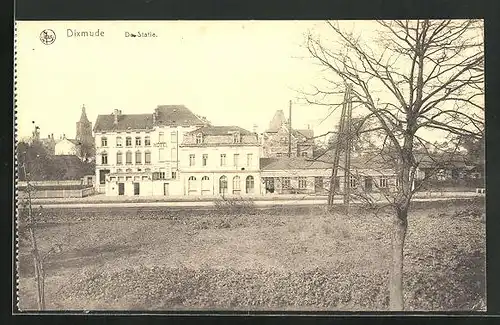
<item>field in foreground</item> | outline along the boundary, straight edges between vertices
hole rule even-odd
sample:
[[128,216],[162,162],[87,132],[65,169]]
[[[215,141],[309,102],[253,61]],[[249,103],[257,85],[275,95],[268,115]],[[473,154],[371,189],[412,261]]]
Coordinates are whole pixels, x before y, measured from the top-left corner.
[[[111,212],[103,209],[102,213],[58,210],[44,212],[43,221],[36,230],[41,250],[47,252],[51,247],[60,245],[62,251],[50,255],[45,262],[47,309],[96,310],[122,309],[126,310],[206,309],[231,310],[386,310],[388,303],[387,281],[390,256],[389,217],[382,215],[376,217],[363,210],[354,210],[349,217],[342,212],[328,213],[319,208],[308,208],[300,211],[291,209],[262,212],[248,209],[239,213],[163,212]],[[484,208],[481,200],[460,200],[462,201],[421,203],[412,210],[409,220],[409,230],[405,247],[405,301],[408,310],[462,310],[485,309],[485,225],[481,217]],[[36,310],[36,294],[28,237],[21,229],[19,263],[19,306],[21,310]]]

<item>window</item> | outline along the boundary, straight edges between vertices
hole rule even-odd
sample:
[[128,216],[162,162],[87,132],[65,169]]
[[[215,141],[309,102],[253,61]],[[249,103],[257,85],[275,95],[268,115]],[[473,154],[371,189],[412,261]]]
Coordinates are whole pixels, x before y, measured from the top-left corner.
[[252,163],[253,155],[254,154],[251,153],[247,154],[247,165],[248,167],[252,166]]
[[389,181],[388,183],[388,178],[386,177],[381,177],[379,181],[380,185],[380,188],[386,188],[390,187],[388,185]]
[[189,177],[188,182],[188,191],[196,191],[196,178],[194,176],[190,176],[192,177]]
[[203,135],[200,133],[196,135],[196,144],[201,144],[203,141]]
[[307,157],[308,155],[308,153],[304,151],[305,152],[301,152],[301,156],[303,157]]
[[276,153],[276,155],[278,158],[282,157],[282,153]]
[[158,142],[161,143],[165,142],[164,141],[164,134],[163,132],[159,132],[159,138]]
[[299,189],[306,189],[307,187],[307,178],[305,177],[299,177],[298,179],[298,183]]
[[132,145],[132,138],[130,137],[126,137],[126,145],[127,147],[131,147]]
[[233,176],[233,194],[239,194],[240,192],[240,178],[239,176],[235,176],[234,178]]
[[126,152],[126,164],[132,164],[132,153],[133,152],[130,151]]
[[106,137],[102,137],[101,140],[101,146],[103,147],[107,147],[107,139]]
[[194,166],[195,164],[195,156],[194,154],[190,154],[189,157],[189,166]]
[[176,171],[172,171],[171,173],[171,177],[172,179],[176,179],[177,177],[177,172]]
[[240,143],[241,141],[240,134],[237,132],[233,134],[233,143]]
[[222,194],[228,193],[227,192],[227,188],[228,186],[227,181],[227,177],[225,176],[221,176],[219,180],[219,193]]
[[202,166],[206,166],[207,165],[208,155],[209,154],[203,154],[202,159]]
[[220,164],[221,166],[225,166],[226,164],[226,154],[221,154],[220,157]]
[[172,131],[171,134],[171,143],[177,143],[177,133],[176,131]]
[[171,148],[171,160],[173,161],[177,161],[177,149],[175,148]]
[[122,147],[123,143],[122,144],[122,139],[121,137],[117,137],[116,140],[116,147]]
[[146,151],[145,154],[145,164],[150,164],[151,162],[151,153],[150,151]]
[[158,178],[162,180],[166,178],[166,174],[165,169],[161,168],[160,169],[159,173]]
[[291,187],[290,184],[290,177],[283,177],[282,180],[282,188],[285,189],[289,189]]
[[208,194],[212,192],[212,187],[210,183],[210,180],[208,176],[203,176],[201,182],[202,195],[204,194]]
[[118,169],[117,168],[116,173],[121,173],[122,171],[122,169]]
[[135,154],[135,163],[137,164],[141,164],[142,162],[142,153],[139,151],[138,150]]
[[357,180],[354,176],[350,176],[350,182],[349,186],[352,188],[356,188],[357,186]]
[[146,136],[144,140],[145,146],[150,146],[151,144],[150,136]]
[[254,192],[254,177],[252,176],[247,176],[246,181],[246,193],[249,194],[250,194]]
[[159,148],[159,158],[158,158],[160,162],[166,161],[165,160],[165,149],[163,148]]
[[238,167],[239,161],[239,154],[234,154],[234,166],[237,167]]
[[103,165],[107,165],[108,163],[108,156],[106,152],[105,152],[101,154],[101,162]]
[[122,154],[121,152],[117,152],[116,160],[116,164],[118,165],[122,165],[123,163]]
[[141,146],[141,141],[142,143],[141,138],[142,137],[136,137],[135,140],[135,145],[137,146]]

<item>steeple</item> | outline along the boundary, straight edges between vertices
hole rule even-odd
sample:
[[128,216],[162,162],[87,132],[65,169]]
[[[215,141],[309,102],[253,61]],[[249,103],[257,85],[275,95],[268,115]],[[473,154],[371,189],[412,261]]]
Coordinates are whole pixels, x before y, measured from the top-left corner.
[[87,117],[86,112],[85,105],[82,105],[82,110],[80,120],[80,122],[84,122],[88,123],[89,121]]

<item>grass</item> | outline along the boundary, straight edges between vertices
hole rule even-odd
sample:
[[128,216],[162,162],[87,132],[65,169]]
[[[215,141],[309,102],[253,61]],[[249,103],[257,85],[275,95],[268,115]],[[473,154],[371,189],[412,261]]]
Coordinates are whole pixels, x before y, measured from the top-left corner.
[[[375,217],[362,210],[353,210],[349,217],[342,213],[326,213],[320,208],[269,210],[258,210],[248,206],[238,212],[216,214],[212,211],[158,212],[105,212],[100,213],[75,210],[70,215],[62,210],[46,211],[46,220],[36,229],[41,250],[48,251],[54,244],[62,244],[63,251],[47,259],[46,301],[48,309],[117,309],[156,310],[174,309],[345,310],[386,310],[388,302],[387,282],[390,257],[389,217]],[[408,310],[468,310],[481,308],[485,293],[485,225],[481,218],[482,202],[462,200],[454,202],[428,202],[415,205],[411,212],[405,252],[405,299]],[[19,290],[21,310],[36,309],[35,288],[28,244],[25,234],[20,232]]]

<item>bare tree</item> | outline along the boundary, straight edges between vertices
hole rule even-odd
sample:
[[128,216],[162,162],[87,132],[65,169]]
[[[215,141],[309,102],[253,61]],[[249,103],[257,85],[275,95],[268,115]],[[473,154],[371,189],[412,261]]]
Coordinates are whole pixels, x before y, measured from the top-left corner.
[[453,137],[466,136],[481,139],[484,128],[484,59],[483,52],[482,21],[472,20],[407,20],[403,21],[377,21],[368,43],[363,42],[363,38],[333,22],[326,23],[329,34],[314,35],[311,31],[306,37],[306,46],[314,61],[320,64],[326,76],[321,84],[315,85],[314,91],[305,93],[308,103],[330,106],[332,110],[342,106],[342,97],[347,85],[351,86],[353,105],[360,105],[363,112],[363,118],[357,126],[361,128],[365,121],[376,125],[368,131],[382,133],[382,139],[378,145],[380,155],[396,170],[398,187],[388,200],[394,212],[392,235],[392,260],[389,290],[391,310],[403,310],[403,251],[407,228],[407,217],[413,195],[417,189],[412,187],[418,165],[414,155],[416,144],[425,147],[425,131],[437,130]]

